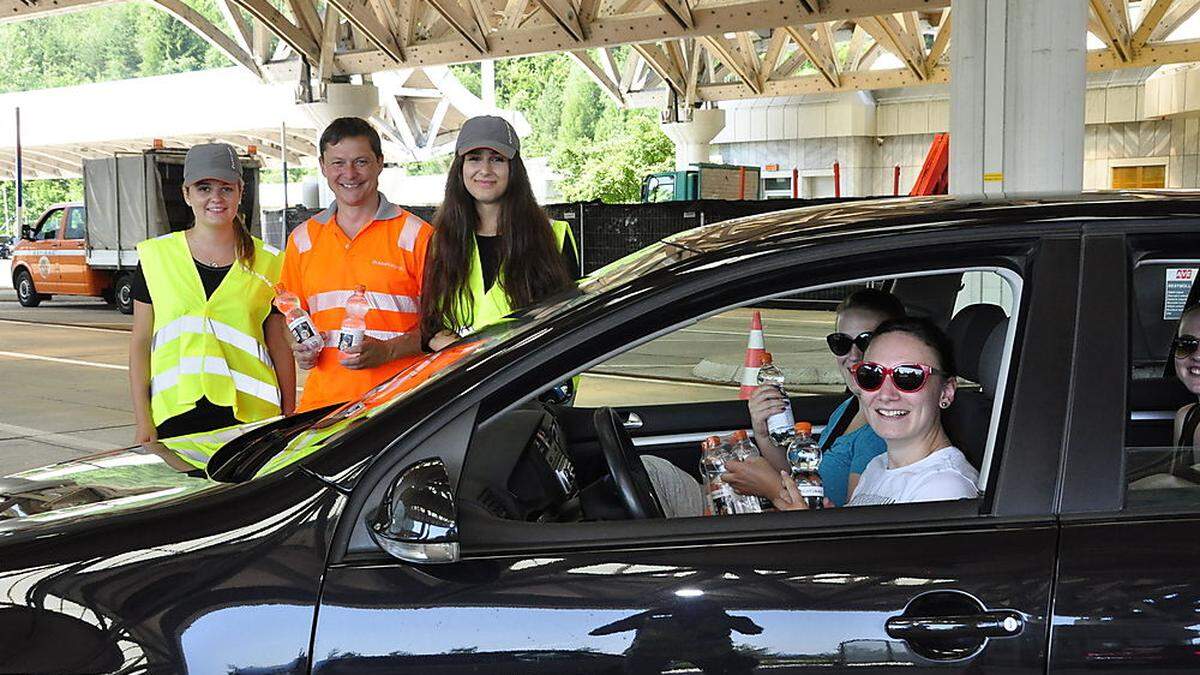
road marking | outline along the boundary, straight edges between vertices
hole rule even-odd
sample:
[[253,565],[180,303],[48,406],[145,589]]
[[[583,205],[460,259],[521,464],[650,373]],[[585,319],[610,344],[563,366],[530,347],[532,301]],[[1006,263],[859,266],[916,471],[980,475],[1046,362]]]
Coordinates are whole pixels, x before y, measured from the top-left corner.
[[0,319],[0,323],[5,323],[26,326],[36,326],[62,329],[127,334],[131,332],[132,326],[128,329],[106,328],[87,326],[79,326],[59,323],[40,321],[5,319]]
[[[749,331],[729,331],[710,329],[683,328],[678,331],[682,333],[724,335],[744,337],[748,337]],[[785,335],[764,333],[764,337],[768,338],[777,339],[812,340],[824,341],[825,337],[798,335]]]
[[95,451],[103,451],[119,449],[126,446],[121,446],[60,433],[48,432],[43,430],[4,423],[0,423],[0,431],[15,435],[14,439],[3,439],[7,440],[30,440],[47,443],[78,450]]
[[46,361],[74,365],[78,365],[108,369],[128,371],[128,365],[109,364],[56,357],[14,352],[0,351],[0,357],[7,357],[21,359]]

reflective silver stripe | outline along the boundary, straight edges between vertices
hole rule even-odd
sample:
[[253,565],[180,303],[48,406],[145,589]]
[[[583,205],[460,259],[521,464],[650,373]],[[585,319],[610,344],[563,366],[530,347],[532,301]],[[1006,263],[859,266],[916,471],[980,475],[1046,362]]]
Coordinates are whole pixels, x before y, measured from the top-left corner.
[[226,361],[218,357],[183,357],[178,366],[153,377],[150,384],[151,395],[155,396],[176,386],[181,375],[193,375],[203,373],[230,377],[238,391],[278,406],[280,402],[279,392],[276,386],[236,371],[231,371]]
[[168,446],[172,451],[179,455],[197,462],[202,465],[206,465],[210,458],[210,456],[195,450],[179,448],[171,448]]
[[277,248],[264,242],[262,244],[262,249],[274,256],[280,255],[281,251]]
[[[405,332],[395,331],[371,330],[365,330],[364,335],[381,340],[386,340],[405,335]],[[334,330],[332,331],[322,331],[321,334],[325,342],[325,346],[331,348],[337,347],[341,332],[340,330]]]
[[[397,312],[419,313],[419,305],[416,299],[410,296],[383,293],[368,291],[366,294],[368,303],[372,309]],[[310,314],[334,308],[344,307],[354,292],[347,290],[322,292],[308,297],[307,302]]]
[[312,249],[312,243],[309,228],[309,223],[306,221],[299,226],[292,234],[293,240],[299,253],[304,253]]
[[192,315],[188,315],[175,320],[160,329],[153,336],[151,349],[152,353],[165,345],[178,338],[184,333],[200,334],[211,333],[221,342],[238,349],[257,359],[268,367],[273,367],[273,363],[265,346],[253,337],[217,320]]
[[396,244],[403,250],[410,252],[414,251],[418,236],[423,222],[415,216],[410,214],[405,220],[405,222]]

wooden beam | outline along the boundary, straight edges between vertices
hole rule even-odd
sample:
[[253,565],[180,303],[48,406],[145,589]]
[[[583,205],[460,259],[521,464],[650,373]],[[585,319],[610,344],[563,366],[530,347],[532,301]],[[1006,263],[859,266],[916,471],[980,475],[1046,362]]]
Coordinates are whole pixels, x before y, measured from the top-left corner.
[[836,88],[840,86],[840,78],[831,54],[826,52],[816,41],[805,26],[789,26],[785,28],[793,40],[830,86]]
[[670,40],[662,43],[674,67],[675,72],[679,73],[681,76],[686,74],[689,70],[686,58],[681,47],[680,41],[676,40]]
[[757,35],[748,31],[743,31],[736,34],[736,44],[747,70],[754,75],[758,82],[760,89],[762,82],[762,64],[757,52],[754,39]]
[[1175,0],[1163,18],[1155,29],[1151,31],[1148,42],[1154,42],[1164,40],[1170,36],[1174,31],[1200,9],[1200,0]]
[[623,94],[629,92],[634,82],[640,66],[644,63],[640,54],[635,51],[631,51],[628,56],[620,81],[620,90]]
[[683,81],[683,74],[674,72],[670,58],[655,44],[636,44],[631,47],[642,57],[648,66],[656,73],[673,89],[680,95],[686,95],[686,87]]
[[606,72],[597,64],[585,50],[573,50],[568,53],[573,60],[578,63],[599,87],[619,106],[625,106],[625,101],[619,83],[611,80]]
[[1120,59],[1128,62],[1132,56],[1131,45],[1131,39],[1127,7],[1125,0],[1090,0],[1090,5],[1093,10],[1103,32],[1102,38],[1108,43]]
[[486,37],[482,33],[474,17],[468,15],[456,0],[427,0],[435,10],[478,54],[489,54],[491,50]]
[[266,0],[232,0],[238,5],[310,63],[317,63],[320,55],[320,49],[315,40],[297,26],[293,24],[280,12]]
[[584,41],[587,36],[579,19],[577,11],[570,0],[538,0],[539,4],[574,41]]
[[852,71],[857,70],[860,61],[862,57],[867,35],[866,31],[860,26],[856,24],[853,30],[851,39],[848,48],[844,55],[841,71]]
[[334,59],[337,43],[337,33],[340,20],[340,15],[337,9],[332,5],[327,5],[323,24],[321,42],[321,51],[317,71],[317,78],[320,83],[329,82],[334,72]]
[[322,22],[316,11],[312,0],[287,0],[294,17],[297,26],[315,40],[321,35]]
[[682,28],[689,29],[694,26],[694,17],[691,9],[686,0],[654,0],[654,2]]
[[923,47],[919,52],[915,47],[915,43],[909,37],[903,28],[893,15],[888,14],[862,19],[860,23],[880,44],[901,59],[912,72],[920,79],[926,78],[926,67]]
[[701,40],[695,40],[692,46],[686,90],[684,100],[684,108],[689,111],[694,107],[696,100],[699,83],[700,72],[704,65],[705,61],[702,57],[704,47]]
[[151,0],[152,5],[170,14],[235,63],[239,64],[257,77],[262,78],[261,70],[251,54],[244,50],[230,37],[223,32],[201,14],[179,0]]
[[[772,74],[772,78],[787,77],[791,75],[804,63],[808,61],[808,57],[803,50],[797,47]],[[779,29],[787,34],[786,27]]]
[[703,37],[706,47],[747,86],[757,93],[762,92],[762,85],[758,80],[757,69],[750,69],[736,53],[722,33]]
[[759,75],[760,81],[764,82],[772,76],[788,39],[788,34],[786,30],[778,28],[773,30],[764,56],[760,64]]
[[947,49],[951,37],[952,23],[952,17],[950,8],[946,8],[943,12],[939,27],[933,43],[927,56],[926,63],[935,65],[941,60]]
[[216,4],[223,17],[233,32],[233,36],[239,47],[249,54],[254,55],[252,33],[239,8],[230,0],[218,0]]
[[[395,63],[403,63],[405,59],[403,50],[390,30],[383,25],[373,9],[367,5],[366,0],[327,0],[330,5],[334,6],[346,21],[357,30]],[[291,1],[307,2],[310,0],[292,0]]]
[[1159,26],[1167,12],[1171,7],[1173,0],[1158,0],[1146,11],[1145,6],[1152,0],[1143,0],[1143,15],[1139,25],[1130,42],[1130,51],[1135,54],[1147,43],[1153,31]]
[[516,29],[519,25],[522,18],[525,14],[525,10],[530,0],[507,0],[500,25],[502,30],[509,30]]

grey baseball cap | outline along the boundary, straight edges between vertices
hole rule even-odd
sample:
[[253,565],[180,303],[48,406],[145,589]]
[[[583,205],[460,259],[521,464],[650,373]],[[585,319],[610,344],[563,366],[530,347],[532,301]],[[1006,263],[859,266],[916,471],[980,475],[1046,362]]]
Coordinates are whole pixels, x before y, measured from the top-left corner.
[[481,148],[487,148],[495,151],[510,160],[520,152],[520,141],[513,127],[503,118],[495,116],[477,116],[467,120],[460,129],[456,144],[456,156],[460,156],[469,151]]
[[197,144],[187,151],[184,163],[184,185],[191,185],[204,179],[214,179],[229,183],[240,183],[242,179],[240,163],[233,147],[224,143]]

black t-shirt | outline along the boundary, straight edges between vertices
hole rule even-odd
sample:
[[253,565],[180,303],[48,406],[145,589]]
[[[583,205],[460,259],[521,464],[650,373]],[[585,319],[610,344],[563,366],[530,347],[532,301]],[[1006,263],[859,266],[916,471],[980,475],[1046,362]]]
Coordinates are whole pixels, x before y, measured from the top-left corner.
[[[493,286],[496,280],[500,266],[499,237],[492,235],[480,235],[476,233],[475,238],[481,264],[485,292]],[[580,265],[574,248],[568,238],[564,238],[563,246],[561,253],[569,275],[573,279],[578,279],[581,275]]]
[[[232,265],[216,267],[206,265],[193,259],[206,294],[206,298],[210,298],[230,270]],[[139,263],[135,273],[131,288],[132,299],[148,304],[153,304],[141,264]]]

